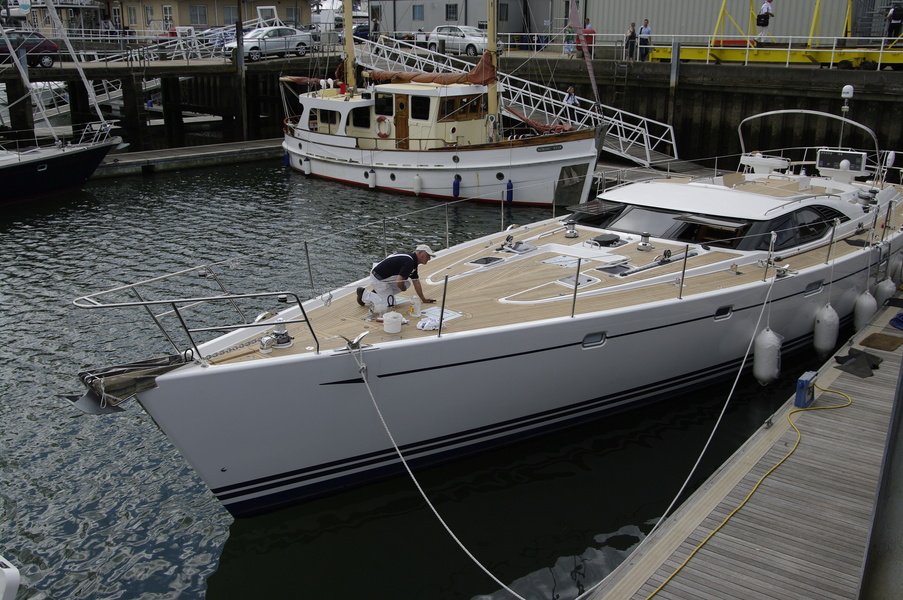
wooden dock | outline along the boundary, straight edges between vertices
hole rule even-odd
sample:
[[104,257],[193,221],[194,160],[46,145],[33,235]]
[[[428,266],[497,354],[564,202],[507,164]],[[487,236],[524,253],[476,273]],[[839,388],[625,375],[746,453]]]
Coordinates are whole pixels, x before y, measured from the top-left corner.
[[[594,600],[639,598],[684,599],[768,599],[859,598],[866,557],[869,548],[879,486],[903,350],[903,332],[887,324],[901,308],[887,307],[879,310],[872,322],[837,352],[838,357],[861,349],[884,360],[871,376],[864,378],[838,369],[834,356],[818,372],[815,386],[847,395],[816,390],[812,409],[838,407],[830,410],[794,410],[793,397],[775,414],[771,428],[761,428],[589,596]],[[800,435],[790,426],[788,415],[800,431]]]
[[219,165],[241,163],[259,160],[279,159],[283,154],[282,138],[269,139],[174,148],[149,151],[117,153],[108,155],[95,172],[93,179],[116,176],[150,174],[156,172]]

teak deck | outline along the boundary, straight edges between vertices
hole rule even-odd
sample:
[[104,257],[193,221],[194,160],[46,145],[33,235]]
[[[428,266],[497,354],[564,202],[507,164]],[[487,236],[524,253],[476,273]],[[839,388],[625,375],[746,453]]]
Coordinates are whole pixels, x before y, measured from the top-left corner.
[[[574,310],[576,315],[693,295],[762,280],[765,275],[763,266],[748,264],[737,270],[730,268],[739,255],[729,250],[718,250],[693,256],[686,261],[687,272],[681,287],[684,244],[656,242],[651,252],[638,250],[638,241],[604,251],[626,258],[632,266],[647,264],[669,249],[676,258],[670,263],[631,275],[629,282],[639,282],[665,274],[665,280],[639,288],[605,291],[628,281],[599,271],[603,252],[594,252],[582,243],[599,234],[600,230],[578,226],[579,239],[565,238],[565,228],[558,222],[538,224],[495,235],[486,244],[461,248],[433,259],[418,269],[425,295],[438,301],[434,305],[423,305],[424,309],[441,306],[444,277],[449,277],[445,307],[462,316],[442,323],[443,334],[553,318],[571,316],[573,300],[573,278],[576,273],[577,256],[585,256],[580,265],[581,275],[588,275],[599,280],[581,286]],[[317,336],[321,351],[344,348],[346,343],[342,337],[353,339],[368,330],[367,344],[403,339],[438,335],[436,330],[417,330],[415,317],[402,307],[398,309],[409,322],[403,326],[400,334],[385,334],[382,322],[368,319],[368,310],[358,305],[352,291],[308,312],[309,321]],[[487,256],[512,257],[511,253],[498,251],[509,234],[515,241],[530,240],[535,245],[575,246],[574,261],[565,265],[543,263],[561,252],[535,250],[521,260],[507,261],[481,270],[470,261]],[[780,257],[780,264],[799,269],[862,250],[862,243],[872,235],[869,230],[853,237],[835,241],[828,252],[828,244],[798,255]],[[263,354],[253,346],[228,352],[210,360],[215,363],[282,356],[313,351],[314,343],[306,324],[291,324],[288,331],[295,341],[293,346]],[[692,273],[691,269],[723,262],[723,266],[710,273]],[[895,222],[903,221],[903,205],[895,209]],[[458,280],[453,277],[469,271],[474,272]],[[414,293],[411,289],[402,296],[402,301]],[[880,240],[880,229],[873,235]],[[594,291],[603,292],[595,295],[585,295]],[[775,272],[772,265],[767,276]],[[570,277],[570,285],[562,282]]]
[[[872,377],[863,378],[838,370],[833,358],[818,372],[817,386],[845,393],[852,398],[852,404],[845,408],[801,412],[792,417],[803,435],[795,452],[762,483],[749,500],[654,597],[659,599],[714,598],[768,599],[857,598],[869,539],[883,455],[903,351],[899,345],[893,352],[860,346],[860,342],[878,330],[903,340],[903,332],[886,325],[899,309],[891,307],[877,313],[872,325],[855,335],[855,346],[884,359]],[[793,398],[779,410],[770,429],[762,428],[740,449],[592,594],[592,600],[647,598],[686,560],[692,551],[745,499],[757,481],[789,452],[797,437],[785,418],[793,406]],[[817,391],[814,406],[828,406],[846,403],[841,396]],[[845,355],[850,347],[844,346],[838,354]]]

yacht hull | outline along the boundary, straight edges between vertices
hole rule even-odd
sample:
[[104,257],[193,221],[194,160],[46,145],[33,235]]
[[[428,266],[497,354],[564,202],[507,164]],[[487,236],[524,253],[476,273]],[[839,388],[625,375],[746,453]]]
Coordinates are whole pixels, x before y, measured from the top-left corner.
[[[408,461],[427,462],[577,423],[597,415],[671,395],[736,374],[753,337],[765,324],[759,321],[770,280],[685,298],[510,326],[399,341],[365,348],[361,355],[376,404]],[[138,394],[138,400],[232,514],[244,516],[400,471],[399,462],[352,355],[336,343],[334,349],[252,363],[187,366],[157,378],[157,388]],[[866,270],[889,256],[876,250],[838,261],[832,265],[825,265],[774,281],[769,310],[769,326],[784,337],[784,350],[810,348],[815,315],[829,300],[843,320],[848,320],[867,280]],[[732,307],[726,318],[719,308]]]
[[95,144],[40,148],[29,152],[9,153],[0,158],[0,187],[3,191],[0,203],[15,203],[79,186],[89,179],[110,150],[121,142],[118,138]]

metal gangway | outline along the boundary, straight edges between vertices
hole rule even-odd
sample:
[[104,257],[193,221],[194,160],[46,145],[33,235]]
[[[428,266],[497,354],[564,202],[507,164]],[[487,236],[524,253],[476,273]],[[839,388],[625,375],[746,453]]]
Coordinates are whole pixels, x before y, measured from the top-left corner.
[[[571,106],[564,102],[565,92],[497,71],[502,108],[511,118],[520,119],[519,115],[507,109],[513,109],[531,120],[551,124],[569,123],[577,128],[599,128],[606,133],[602,148],[610,153],[647,167],[656,163],[676,160],[678,155],[672,126],[607,105],[595,105],[591,99],[579,98],[581,106]],[[355,52],[357,63],[369,69],[380,70],[444,72],[470,72],[474,65],[464,60],[426,50],[410,42],[382,36],[377,41],[355,38]]]

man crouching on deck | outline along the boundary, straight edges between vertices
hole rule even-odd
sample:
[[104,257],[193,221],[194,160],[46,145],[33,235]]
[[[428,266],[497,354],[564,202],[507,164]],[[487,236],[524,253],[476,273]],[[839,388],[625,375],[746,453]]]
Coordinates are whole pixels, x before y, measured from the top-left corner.
[[370,283],[373,289],[367,292],[362,286],[356,289],[358,303],[362,306],[390,305],[389,298],[409,288],[409,278],[423,303],[434,303],[435,299],[425,297],[419,278],[418,269],[419,265],[428,263],[435,254],[428,245],[422,244],[416,247],[414,253],[398,253],[390,255],[374,266],[371,272]]

